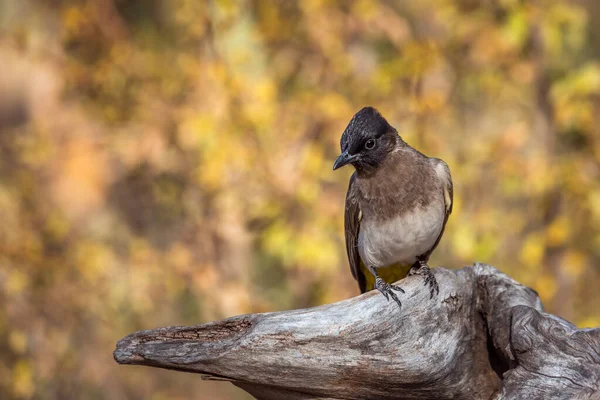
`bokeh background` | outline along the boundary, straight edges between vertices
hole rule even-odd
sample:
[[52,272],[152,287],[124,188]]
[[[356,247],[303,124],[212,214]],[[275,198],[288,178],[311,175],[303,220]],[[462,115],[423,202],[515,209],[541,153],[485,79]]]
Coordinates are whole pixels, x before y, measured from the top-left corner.
[[538,291],[548,310],[583,327],[600,325],[600,26],[600,4],[595,0],[461,0],[377,1],[0,0],[0,399],[249,399],[243,392],[226,383],[203,382],[195,375],[118,365],[111,359],[116,340],[132,331],[168,325],[197,324],[242,313],[284,310],[336,301],[359,293],[348,269],[343,239],[343,204],[350,168],[332,172],[342,131],[354,113],[367,104],[377,107],[410,143],[427,154],[447,160],[455,180],[455,211],[431,264],[457,268],[477,260],[490,263]]

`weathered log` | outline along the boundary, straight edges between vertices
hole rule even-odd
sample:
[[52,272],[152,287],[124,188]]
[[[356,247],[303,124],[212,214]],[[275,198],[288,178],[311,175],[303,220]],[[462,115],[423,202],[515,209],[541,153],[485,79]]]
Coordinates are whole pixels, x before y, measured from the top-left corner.
[[407,291],[402,297],[402,310],[375,291],[340,302],[307,309],[273,313],[245,315],[207,324],[189,327],[170,327],[136,332],[118,341],[114,356],[117,363],[144,365],[203,374],[205,378],[227,380],[247,391],[258,399],[539,399],[600,398],[600,329],[579,330],[567,321],[544,313],[536,293],[488,265],[478,264],[455,271],[438,268],[433,270],[440,285],[440,294],[431,299],[419,276],[408,277],[399,283]]

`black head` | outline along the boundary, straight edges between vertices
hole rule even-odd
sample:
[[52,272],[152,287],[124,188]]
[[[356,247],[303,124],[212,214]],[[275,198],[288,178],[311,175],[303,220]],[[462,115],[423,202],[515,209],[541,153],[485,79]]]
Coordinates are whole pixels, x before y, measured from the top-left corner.
[[363,170],[376,168],[384,161],[388,154],[394,150],[400,139],[396,131],[377,110],[372,107],[365,107],[355,114],[346,128],[342,135],[340,143],[342,153],[335,162],[333,168],[335,170],[347,164],[352,164],[358,170]]

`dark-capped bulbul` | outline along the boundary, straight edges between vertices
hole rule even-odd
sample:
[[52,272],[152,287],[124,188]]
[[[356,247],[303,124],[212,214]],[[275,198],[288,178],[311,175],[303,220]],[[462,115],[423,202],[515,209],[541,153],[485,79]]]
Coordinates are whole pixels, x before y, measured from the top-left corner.
[[377,110],[366,106],[354,115],[341,137],[341,154],[334,163],[334,170],[348,164],[354,165],[355,171],[350,179],[345,208],[345,236],[347,252],[352,273],[362,293],[372,288],[377,289],[389,300],[389,296],[401,307],[400,301],[393,290],[404,292],[401,287],[385,282],[401,279],[408,275],[421,274],[430,289],[431,298],[439,289],[438,284],[427,263],[431,254],[439,243],[452,210],[453,194],[453,185],[448,165],[440,159],[428,157],[407,144],[398,133]]

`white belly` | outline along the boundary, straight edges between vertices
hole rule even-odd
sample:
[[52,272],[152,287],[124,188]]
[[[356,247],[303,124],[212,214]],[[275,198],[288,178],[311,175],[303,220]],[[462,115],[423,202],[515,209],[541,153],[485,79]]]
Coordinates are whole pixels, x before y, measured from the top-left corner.
[[411,264],[416,261],[416,257],[425,253],[431,248],[437,239],[442,229],[445,216],[445,209],[442,201],[433,202],[424,209],[414,212],[410,212],[384,223],[362,220],[361,224],[358,243],[359,253],[363,261],[367,266],[382,267],[397,263]]

